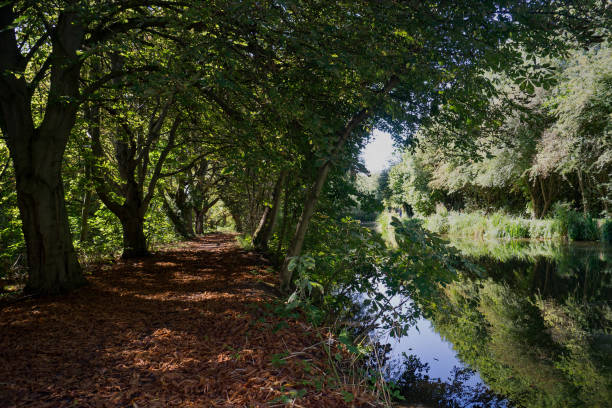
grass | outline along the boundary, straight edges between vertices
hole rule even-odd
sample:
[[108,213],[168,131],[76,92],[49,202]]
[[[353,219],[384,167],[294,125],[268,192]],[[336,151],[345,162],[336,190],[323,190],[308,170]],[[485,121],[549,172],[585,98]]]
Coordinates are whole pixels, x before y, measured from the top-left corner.
[[533,220],[515,217],[500,212],[489,215],[477,212],[469,213],[449,212],[445,214],[436,213],[424,219],[424,226],[431,231],[444,235],[471,238],[492,239],[497,238],[510,239],[534,238],[539,239],[544,238],[548,239],[561,237],[554,225],[554,220]]
[[484,257],[491,257],[499,261],[504,262],[512,260],[524,260],[533,261],[542,257],[549,259],[560,259],[563,249],[563,243],[551,240],[544,241],[526,240],[476,240],[461,238],[456,238],[451,241],[452,246],[458,249],[463,255],[478,259]]
[[[434,214],[423,219],[424,227],[439,234],[467,238],[494,239],[558,239],[565,238],[575,241],[585,241],[612,240],[612,221],[606,220],[599,222],[594,219],[577,212],[565,209],[556,212],[552,218],[542,219],[537,220],[512,216],[501,212],[486,214],[479,212],[468,213],[439,211]],[[601,228],[597,225],[601,223]]]

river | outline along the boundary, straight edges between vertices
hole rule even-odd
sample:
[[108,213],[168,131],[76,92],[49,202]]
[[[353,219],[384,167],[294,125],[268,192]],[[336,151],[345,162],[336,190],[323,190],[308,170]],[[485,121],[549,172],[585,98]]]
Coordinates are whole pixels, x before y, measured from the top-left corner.
[[452,245],[459,249],[463,256],[482,268],[482,276],[460,276],[435,292],[433,305],[423,306],[423,315],[404,337],[398,340],[382,336],[379,342],[391,344],[387,365],[387,377],[397,382],[397,391],[410,402],[445,407],[612,407],[612,247],[593,243],[572,243],[525,241],[493,241],[451,240]]

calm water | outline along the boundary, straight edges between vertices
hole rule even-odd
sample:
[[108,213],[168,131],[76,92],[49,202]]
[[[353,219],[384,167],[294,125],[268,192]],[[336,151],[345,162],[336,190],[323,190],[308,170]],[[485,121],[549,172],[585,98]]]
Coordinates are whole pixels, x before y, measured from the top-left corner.
[[435,293],[435,306],[422,310],[425,317],[419,320],[406,337],[396,340],[383,337],[380,341],[391,345],[388,375],[398,381],[400,392],[410,400],[431,406],[466,407],[612,407],[612,247],[595,244],[564,244],[545,242],[454,241],[453,245],[483,270],[483,277],[461,276]]

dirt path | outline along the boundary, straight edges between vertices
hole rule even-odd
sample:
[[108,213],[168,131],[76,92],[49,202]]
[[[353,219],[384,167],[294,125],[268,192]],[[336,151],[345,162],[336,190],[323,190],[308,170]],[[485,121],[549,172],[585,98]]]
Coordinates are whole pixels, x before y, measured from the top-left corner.
[[0,309],[0,407],[161,407],[172,406],[191,407],[249,407],[266,406],[283,395],[305,394],[295,401],[295,406],[345,406],[341,392],[329,386],[325,354],[322,347],[311,348],[305,353],[280,360],[283,356],[303,350],[319,342],[320,338],[304,329],[304,324],[294,320],[284,321],[265,311],[271,298],[261,281],[274,284],[275,278],[254,254],[247,253],[236,246],[232,234],[213,234],[145,259],[96,267],[89,279],[90,285],[63,297],[27,300]]

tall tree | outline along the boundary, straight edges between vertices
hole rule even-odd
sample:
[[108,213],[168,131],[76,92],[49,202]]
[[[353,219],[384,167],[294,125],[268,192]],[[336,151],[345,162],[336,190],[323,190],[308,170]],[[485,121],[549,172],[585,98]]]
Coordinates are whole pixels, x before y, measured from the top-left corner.
[[[94,124],[91,133],[92,150],[96,163],[92,168],[97,193],[101,200],[121,221],[123,232],[123,257],[128,258],[148,255],[147,243],[144,233],[144,218],[162,173],[166,159],[171,150],[177,146],[177,137],[181,124],[182,116],[175,104],[175,95],[169,94],[146,101],[130,100],[116,103],[120,105],[124,103],[131,105],[124,108],[126,113],[135,109],[140,120],[129,120],[114,109],[108,109],[110,120],[109,131],[101,132],[99,125]],[[106,143],[101,139],[104,132],[107,137]],[[107,152],[106,146],[111,147],[112,153]],[[108,158],[112,159],[113,165],[109,165]]]
[[[321,149],[319,159],[321,163],[303,206],[301,215],[281,272],[282,289],[288,291],[291,284],[292,274],[288,267],[290,259],[300,254],[312,214],[331,167],[347,144],[362,140],[367,129],[375,125],[386,127],[399,137],[438,110],[439,105],[454,105],[458,110],[469,106],[472,114],[485,105],[495,91],[490,79],[482,74],[488,70],[506,71],[514,77],[527,73],[517,71],[516,67],[523,57],[517,46],[523,46],[530,54],[555,53],[564,45],[557,40],[556,31],[569,13],[567,8],[557,9],[547,1],[537,2],[490,1],[449,3],[433,1],[399,4],[393,1],[383,2],[354,2],[350,8],[328,6],[323,14],[309,15],[308,27],[316,25],[322,28],[309,35],[308,40],[317,35],[316,41],[333,44],[334,54],[317,55],[318,64],[300,67],[304,78],[318,78],[326,69],[333,70],[337,77],[346,79],[323,84],[311,92],[322,92],[312,99],[329,110],[323,113],[312,108],[318,115],[318,135],[312,139]],[[481,109],[480,114],[469,119],[475,124],[483,120],[485,109]]]
[[61,165],[64,151],[84,95],[123,73],[114,72],[81,90],[81,68],[92,50],[117,34],[167,25],[171,20],[160,15],[163,5],[158,7],[143,7],[150,3],[143,1],[124,3],[94,3],[68,0],[44,4],[28,1],[6,1],[0,7],[0,127],[9,149],[15,173],[17,194],[27,252],[29,275],[26,290],[35,293],[50,293],[71,289],[85,283],[72,242],[64,200],[64,189],[61,174]]

